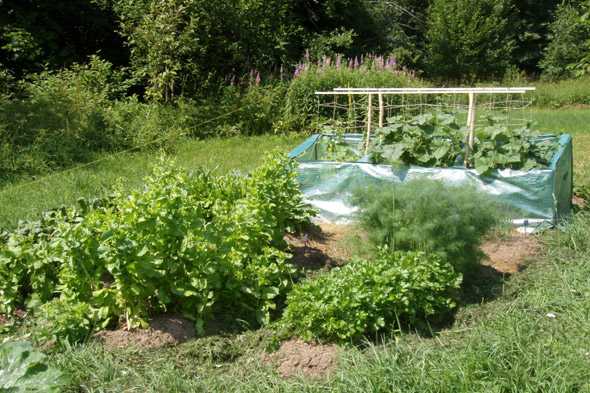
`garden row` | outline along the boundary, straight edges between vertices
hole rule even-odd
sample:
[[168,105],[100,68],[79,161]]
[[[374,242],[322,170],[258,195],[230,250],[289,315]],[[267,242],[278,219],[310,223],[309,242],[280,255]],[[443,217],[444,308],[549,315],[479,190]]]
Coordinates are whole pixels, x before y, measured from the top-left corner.
[[[496,210],[489,200],[469,189],[450,189],[438,183],[426,182],[411,183],[396,190],[396,210],[391,205],[391,189],[369,190],[356,196],[358,204],[362,206],[361,221],[370,232],[375,251],[373,259],[355,260],[316,279],[309,279],[297,283],[303,276],[291,263],[284,235],[307,223],[314,212],[304,204],[296,180],[295,162],[271,155],[263,165],[248,176],[232,175],[216,177],[204,171],[188,174],[165,162],[158,164],[142,189],[128,194],[116,192],[108,198],[90,202],[80,199],[78,207],[57,209],[46,213],[39,222],[22,223],[16,231],[2,233],[0,240],[0,313],[10,315],[17,309],[27,309],[33,316],[33,333],[38,341],[80,342],[95,330],[120,326],[131,328],[145,326],[152,316],[166,312],[180,313],[193,320],[200,334],[211,319],[222,315],[247,321],[252,325],[265,324],[281,314],[280,306],[287,304],[280,323],[289,333],[312,339],[339,341],[357,340],[390,329],[414,324],[436,315],[443,315],[454,308],[462,275],[473,269],[481,236],[497,222]],[[429,198],[434,192],[439,196],[435,204]]]

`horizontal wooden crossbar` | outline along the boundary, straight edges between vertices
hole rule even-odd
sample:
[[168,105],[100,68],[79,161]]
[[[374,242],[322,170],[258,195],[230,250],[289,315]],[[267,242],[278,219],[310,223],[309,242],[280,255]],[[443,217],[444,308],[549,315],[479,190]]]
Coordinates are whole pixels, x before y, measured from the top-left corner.
[[314,94],[319,95],[357,95],[378,94],[391,95],[395,94],[399,95],[410,94],[488,94],[523,94],[527,92],[536,90],[536,87],[476,87],[474,88],[336,88],[332,91],[319,91]]

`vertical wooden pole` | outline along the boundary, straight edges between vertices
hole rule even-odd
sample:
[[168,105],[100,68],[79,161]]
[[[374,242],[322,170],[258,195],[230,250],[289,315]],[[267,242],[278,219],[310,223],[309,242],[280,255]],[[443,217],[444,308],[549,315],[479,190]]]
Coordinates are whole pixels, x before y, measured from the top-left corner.
[[333,111],[333,118],[331,119],[335,120],[336,116],[337,104],[338,104],[337,99],[338,95],[335,94],[334,96]]
[[472,93],[468,93],[469,97],[469,101],[467,121],[467,126],[468,132],[466,136],[465,145],[465,154],[464,163],[467,168],[470,163],[470,157],[473,150],[474,141],[475,123],[475,115],[476,117],[475,108],[476,102],[475,97],[475,93],[471,92]]
[[379,126],[381,129],[384,125],[384,110],[383,93],[379,93],[378,95],[379,103]]
[[370,92],[368,95],[367,120],[367,134],[365,144],[365,154],[367,153],[369,146],[371,129],[372,125],[372,95]]

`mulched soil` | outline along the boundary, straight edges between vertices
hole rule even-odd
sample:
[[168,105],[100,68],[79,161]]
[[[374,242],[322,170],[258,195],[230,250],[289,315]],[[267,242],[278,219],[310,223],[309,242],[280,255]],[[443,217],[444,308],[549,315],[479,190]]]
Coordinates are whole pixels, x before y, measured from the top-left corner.
[[169,346],[173,346],[195,337],[195,328],[193,322],[179,316],[173,315],[162,315],[152,319],[149,328],[128,330],[122,328],[117,330],[107,330],[96,333],[95,337],[101,341],[107,349],[111,349],[133,347],[145,349],[158,348]]
[[338,357],[338,347],[335,345],[326,345],[307,343],[299,339],[293,339],[282,343],[280,349],[272,354],[267,355],[262,359],[267,363],[276,365],[279,373],[283,378],[288,378],[294,376],[302,376],[314,378],[319,378],[329,376],[334,370],[337,365]]

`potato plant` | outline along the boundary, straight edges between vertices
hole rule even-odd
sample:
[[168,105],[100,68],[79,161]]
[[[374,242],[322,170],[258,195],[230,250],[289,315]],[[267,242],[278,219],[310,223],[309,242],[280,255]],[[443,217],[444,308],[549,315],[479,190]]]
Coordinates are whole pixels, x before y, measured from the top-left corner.
[[170,310],[178,311],[195,320],[198,331],[218,310],[229,311],[235,316],[260,323],[267,323],[276,302],[291,285],[295,269],[285,261],[289,258],[283,238],[285,232],[307,222],[313,211],[303,203],[297,184],[294,163],[282,157],[272,156],[248,177],[237,174],[217,177],[203,170],[188,174],[167,163],[160,163],[146,180],[144,188],[129,194],[117,192],[105,203],[74,210],[67,210],[55,215],[51,223],[32,224],[7,235],[0,247],[0,312],[11,312],[14,308],[44,303],[56,297],[73,304],[87,304],[95,322],[103,326],[123,321],[128,327],[145,326],[150,315]]

